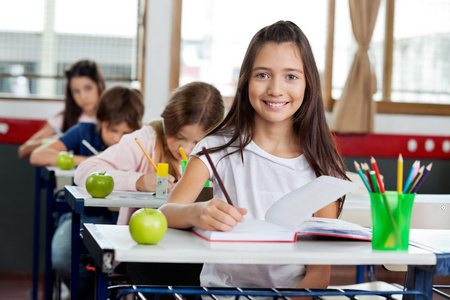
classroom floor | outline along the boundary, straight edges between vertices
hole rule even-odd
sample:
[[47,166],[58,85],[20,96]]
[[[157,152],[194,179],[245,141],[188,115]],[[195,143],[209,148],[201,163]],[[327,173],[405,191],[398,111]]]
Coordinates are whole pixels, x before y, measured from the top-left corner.
[[[4,273],[0,272],[0,300],[31,300],[32,277],[31,273]],[[353,284],[355,282],[356,274],[356,268],[352,266],[335,266],[332,268],[331,283],[333,285]],[[381,267],[376,267],[375,272],[377,280],[393,283],[403,284],[405,272],[390,272],[385,270]],[[439,277],[435,277],[434,284],[443,284],[450,285],[450,276],[441,276]],[[42,285],[43,283],[43,275],[41,275],[39,286],[38,299],[43,299]],[[444,300],[445,298],[436,294],[433,295],[433,300]]]

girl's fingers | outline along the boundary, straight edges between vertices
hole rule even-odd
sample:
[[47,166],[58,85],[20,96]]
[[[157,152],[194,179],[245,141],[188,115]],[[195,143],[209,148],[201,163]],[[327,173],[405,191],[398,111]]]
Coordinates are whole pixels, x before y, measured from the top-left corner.
[[219,199],[211,199],[203,209],[201,215],[202,223],[207,227],[211,227],[206,230],[213,230],[228,231],[232,229],[239,222],[243,222],[244,216],[247,211],[241,208],[232,206]]

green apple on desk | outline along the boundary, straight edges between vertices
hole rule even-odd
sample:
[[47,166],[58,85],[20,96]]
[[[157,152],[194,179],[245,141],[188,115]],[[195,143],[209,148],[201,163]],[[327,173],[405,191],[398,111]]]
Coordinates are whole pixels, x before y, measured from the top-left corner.
[[87,192],[94,198],[104,198],[109,195],[113,191],[114,185],[114,181],[111,175],[110,175],[105,172],[92,172],[87,178],[85,183]]
[[73,168],[75,164],[73,153],[72,151],[60,151],[57,158],[57,165],[60,169],[65,170],[69,170]]
[[157,209],[146,208],[142,208],[133,213],[130,219],[129,224],[129,230],[132,237],[137,243],[142,244],[157,244],[164,236],[166,232],[168,227],[166,217],[161,211]]

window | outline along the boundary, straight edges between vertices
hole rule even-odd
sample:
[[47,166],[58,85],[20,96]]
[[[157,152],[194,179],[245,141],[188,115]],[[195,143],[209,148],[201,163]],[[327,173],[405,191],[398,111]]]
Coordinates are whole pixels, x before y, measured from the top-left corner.
[[78,60],[88,58],[96,61],[100,66],[107,81],[107,85],[119,84],[130,85],[138,79],[137,67],[139,63],[138,50],[140,45],[138,27],[140,0],[18,0],[14,1],[0,0],[1,9],[0,14],[0,56],[0,96],[12,98],[61,98],[64,92],[64,68]]
[[282,0],[278,1],[268,0],[249,1],[233,0],[183,0],[181,34],[181,64],[179,82],[180,86],[194,80],[201,80],[215,84],[224,96],[233,96],[236,89],[240,68],[245,52],[252,37],[259,29],[280,20],[291,20],[301,27],[307,36],[312,46],[320,73],[324,71],[327,15],[328,0],[309,1],[305,0]]
[[[352,30],[348,4],[347,0],[331,0],[309,1],[294,0],[270,1],[252,0],[244,1],[232,0],[228,1],[212,0],[183,0],[182,7],[181,44],[181,58],[179,80],[180,85],[193,80],[202,80],[215,84],[225,96],[233,97],[235,91],[241,62],[250,39],[257,30],[280,19],[291,20],[301,27],[310,40],[323,81],[323,87],[330,87],[330,92],[325,91],[325,98],[339,99],[355,54],[357,47]],[[377,78],[377,91],[373,98],[378,104],[378,112],[430,114],[450,114],[450,60],[448,56],[450,49],[450,19],[448,15],[450,8],[450,2],[445,0],[432,0],[428,1],[414,0],[382,0],[379,11],[369,53]],[[333,49],[327,49],[327,25],[331,19],[334,25],[329,33],[333,41]],[[326,59],[331,59],[332,76],[326,77]],[[391,28],[392,38],[386,32],[386,28]],[[334,8],[334,15],[329,14],[330,8]]]

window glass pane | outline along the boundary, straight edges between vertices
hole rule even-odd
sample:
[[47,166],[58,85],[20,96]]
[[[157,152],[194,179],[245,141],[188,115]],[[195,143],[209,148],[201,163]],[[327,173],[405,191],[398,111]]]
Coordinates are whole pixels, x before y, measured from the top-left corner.
[[391,101],[450,104],[450,61],[449,57],[450,49],[450,0],[430,0],[426,1],[416,0],[396,0],[395,5],[394,42],[392,88]]
[[[345,84],[358,47],[354,37],[350,15],[348,1],[340,0],[336,0],[335,17],[334,45],[333,54],[332,96],[333,99],[339,99]],[[382,96],[382,83],[383,67],[385,23],[385,0],[382,0],[379,9],[377,19],[371,41],[371,44],[368,52],[370,60],[374,68],[377,79],[377,91],[374,95],[374,100],[381,100]]]
[[130,85],[132,81],[137,80],[138,10],[139,0],[97,0],[93,1],[83,0],[24,0],[12,1],[0,0],[5,3],[0,11],[0,76],[0,95],[5,97],[36,97],[53,98],[62,96],[64,89],[64,68],[81,59],[90,59],[96,61],[100,66],[107,80],[107,86],[118,84]]
[[241,63],[250,40],[258,30],[279,20],[289,20],[294,22],[304,31],[312,46],[320,73],[323,73],[325,61],[325,50],[328,0],[309,1],[305,0],[281,0],[277,1],[269,0],[183,0],[182,15],[182,29],[180,85],[196,80],[206,81],[217,86],[224,96],[234,96]]

